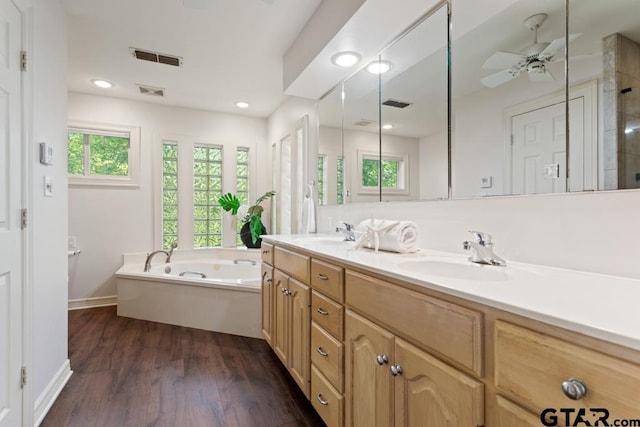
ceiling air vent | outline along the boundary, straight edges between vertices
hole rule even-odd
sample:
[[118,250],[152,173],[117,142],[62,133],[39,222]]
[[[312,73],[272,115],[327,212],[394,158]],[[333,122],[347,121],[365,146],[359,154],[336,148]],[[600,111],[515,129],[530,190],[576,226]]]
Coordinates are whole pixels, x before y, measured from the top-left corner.
[[375,123],[375,121],[366,119],[362,119],[354,123],[354,125],[359,126],[367,126],[373,123]]
[[388,106],[402,109],[407,107],[412,104],[411,103],[399,101],[398,100],[388,99],[381,104],[384,105]]
[[177,56],[169,55],[151,51],[134,48],[130,48],[131,53],[135,59],[147,61],[180,67],[182,64],[182,58]]
[[138,86],[140,94],[154,96],[160,97],[164,97],[165,95],[165,89],[163,88],[149,86],[143,85],[138,84],[137,86]]

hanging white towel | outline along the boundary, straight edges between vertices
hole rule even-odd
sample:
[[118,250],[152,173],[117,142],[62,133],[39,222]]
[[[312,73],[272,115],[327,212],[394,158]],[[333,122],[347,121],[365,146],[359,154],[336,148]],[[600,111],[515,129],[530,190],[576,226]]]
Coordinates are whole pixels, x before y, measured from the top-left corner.
[[308,184],[305,192],[304,197],[302,208],[302,227],[301,231],[304,233],[316,233],[316,228],[315,209],[313,197],[313,185]]
[[356,228],[356,235],[358,238],[354,250],[363,247],[372,248],[377,251],[378,249],[386,251],[402,253],[416,252],[419,249],[416,247],[418,234],[418,229],[416,224],[412,221],[401,221],[377,220],[372,218],[361,222]]

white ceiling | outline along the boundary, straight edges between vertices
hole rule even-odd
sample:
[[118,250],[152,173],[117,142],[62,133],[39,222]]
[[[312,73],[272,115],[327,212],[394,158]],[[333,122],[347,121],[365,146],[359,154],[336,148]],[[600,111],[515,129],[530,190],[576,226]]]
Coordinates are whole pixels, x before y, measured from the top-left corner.
[[[69,14],[68,86],[70,91],[101,95],[266,118],[277,108],[284,99],[282,83],[282,57],[322,0],[186,0],[193,7],[185,7],[182,0],[63,0]],[[134,59],[130,52],[131,47],[182,57],[183,63],[181,68]],[[138,94],[137,84],[164,88],[166,93],[164,98]],[[97,78],[106,79],[116,84],[114,88],[106,90],[95,87],[90,80]],[[250,107],[241,111],[233,104],[240,100],[248,102]]]

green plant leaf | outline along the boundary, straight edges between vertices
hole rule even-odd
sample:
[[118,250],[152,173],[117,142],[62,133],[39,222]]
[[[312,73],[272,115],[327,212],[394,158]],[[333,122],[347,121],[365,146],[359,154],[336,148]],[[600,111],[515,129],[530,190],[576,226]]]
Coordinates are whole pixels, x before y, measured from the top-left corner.
[[276,192],[275,190],[274,190],[266,192],[263,196],[262,196],[257,199],[254,205],[258,205],[267,199],[275,196]]
[[218,201],[221,207],[226,211],[231,211],[231,215],[236,215],[240,206],[240,201],[236,196],[231,193],[225,193]]
[[252,239],[252,243],[255,244],[261,234],[263,225],[260,217],[258,216],[252,216],[250,222],[250,228]]

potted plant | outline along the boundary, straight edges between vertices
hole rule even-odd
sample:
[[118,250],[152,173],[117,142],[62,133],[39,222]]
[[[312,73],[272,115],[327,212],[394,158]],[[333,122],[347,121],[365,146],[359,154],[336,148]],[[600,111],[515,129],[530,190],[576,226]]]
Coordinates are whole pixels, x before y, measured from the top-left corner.
[[237,196],[231,193],[224,194],[218,201],[220,206],[226,211],[231,212],[232,215],[237,215],[240,211],[241,218],[240,220],[243,224],[240,233],[241,241],[249,248],[260,248],[262,239],[259,236],[266,233],[266,229],[262,223],[261,216],[263,208],[260,204],[264,201],[272,197],[277,193],[274,191],[268,191],[256,200],[254,204],[246,208],[246,212],[243,212],[246,206],[241,206],[240,201]]

